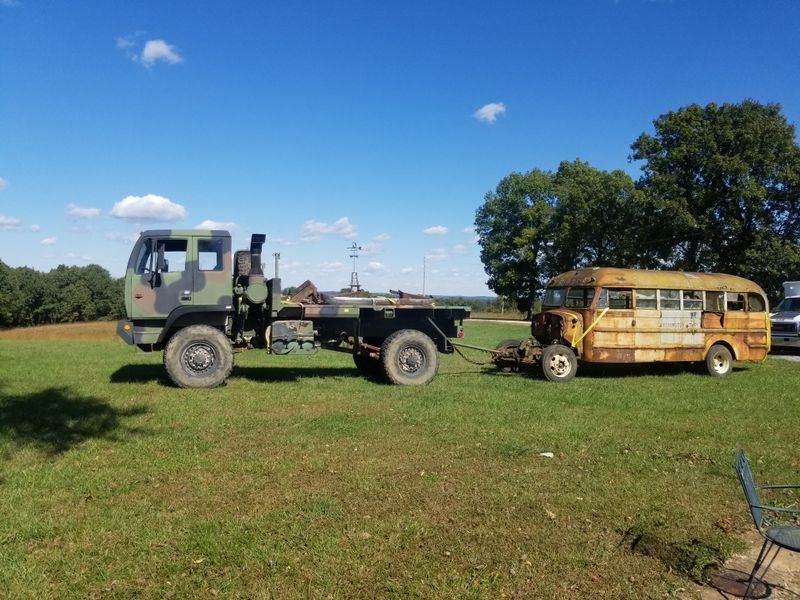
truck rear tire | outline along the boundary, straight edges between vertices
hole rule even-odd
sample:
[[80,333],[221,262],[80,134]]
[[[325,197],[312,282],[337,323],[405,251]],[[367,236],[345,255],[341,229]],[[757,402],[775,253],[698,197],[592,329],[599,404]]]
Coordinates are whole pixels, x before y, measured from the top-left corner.
[[411,329],[404,329],[391,334],[383,343],[381,349],[381,362],[386,376],[392,383],[402,385],[421,385],[429,383],[438,371],[439,358],[437,349],[430,337],[419,331]]
[[210,388],[220,386],[230,374],[233,364],[233,352],[229,341],[219,329],[206,325],[192,325],[182,329],[172,336],[164,349],[163,362],[171,381],[177,386],[187,388]]
[[541,359],[542,369],[545,377],[549,380],[555,382],[563,382],[568,381],[574,377],[577,371],[577,360],[575,355],[571,349],[561,344],[554,344],[545,347],[542,352]]

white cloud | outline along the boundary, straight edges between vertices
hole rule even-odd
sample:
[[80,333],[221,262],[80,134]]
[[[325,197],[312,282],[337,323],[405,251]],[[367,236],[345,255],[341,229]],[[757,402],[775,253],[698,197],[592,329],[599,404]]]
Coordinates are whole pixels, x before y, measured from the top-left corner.
[[0,215],[0,230],[6,230],[19,229],[20,223],[21,225],[21,220],[17,218]]
[[115,204],[110,212],[111,216],[122,219],[136,221],[178,221],[184,218],[188,212],[182,205],[175,203],[164,197],[152,194],[142,196],[128,196]]
[[37,224],[32,224],[30,227],[30,231],[35,233],[41,230],[41,226]]
[[390,235],[386,233],[381,233],[373,238],[373,241],[378,242],[383,242],[387,241],[391,239]]
[[383,244],[375,242],[370,242],[363,245],[360,253],[364,256],[374,256],[382,253],[383,249]]
[[317,221],[313,219],[306,221],[301,228],[300,239],[306,241],[311,241],[318,240],[324,235],[328,234],[341,236],[347,239],[352,239],[356,237],[357,233],[357,226],[350,223],[348,217],[342,217],[332,224]]
[[475,226],[466,226],[462,231],[463,233],[468,234],[474,234],[476,230]]
[[0,6],[9,7],[13,7],[21,5],[19,4],[21,3],[17,0],[0,0]]
[[141,54],[141,61],[144,66],[149,68],[159,61],[169,64],[177,64],[183,62],[183,58],[175,47],[160,39],[146,41]]
[[448,248],[435,248],[429,251],[426,256],[429,261],[440,261],[465,254],[468,246],[461,244],[457,244]]
[[382,263],[375,261],[371,261],[361,270],[365,273],[372,274],[377,273],[384,272],[388,269]]
[[225,230],[230,231],[236,231],[240,226],[234,222],[225,222],[217,221],[207,219],[199,223],[194,227],[198,229]]
[[440,225],[429,227],[423,230],[424,235],[444,235],[448,234],[448,228]]
[[8,187],[8,183],[7,180],[6,180],[1,177],[0,178],[0,192]]
[[117,232],[107,232],[104,237],[109,240],[129,245],[133,243],[138,240],[139,236],[138,234],[128,234]]
[[472,116],[478,120],[488,124],[492,124],[496,121],[498,116],[503,115],[506,111],[506,107],[504,103],[500,102],[493,102],[483,106],[474,112]]
[[49,246],[53,245],[57,243],[57,238],[55,237],[48,237],[48,238],[41,239],[40,244],[44,246]]
[[413,272],[416,270],[412,267],[404,267],[400,269],[400,273],[403,274],[408,274]]
[[65,209],[65,213],[72,218],[91,218],[99,216],[101,212],[99,208],[85,208],[77,206],[70,202]]

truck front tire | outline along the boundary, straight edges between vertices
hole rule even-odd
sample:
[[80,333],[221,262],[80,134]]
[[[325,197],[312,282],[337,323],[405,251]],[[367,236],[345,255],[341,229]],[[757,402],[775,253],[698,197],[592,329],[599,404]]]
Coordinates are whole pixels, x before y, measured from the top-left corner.
[[182,329],[172,336],[164,349],[163,362],[171,381],[177,386],[187,388],[210,388],[220,386],[230,374],[233,364],[233,352],[229,341],[219,329],[206,325],[192,325]]
[[429,336],[419,331],[411,329],[404,329],[391,334],[383,343],[381,349],[381,362],[387,378],[394,384],[407,385],[421,385],[429,383],[437,373],[439,361],[438,351],[434,343]]

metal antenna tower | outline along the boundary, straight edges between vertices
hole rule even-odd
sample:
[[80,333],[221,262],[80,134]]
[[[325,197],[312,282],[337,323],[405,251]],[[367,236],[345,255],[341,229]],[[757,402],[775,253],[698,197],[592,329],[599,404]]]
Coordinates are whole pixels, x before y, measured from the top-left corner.
[[358,292],[362,290],[359,283],[358,276],[356,269],[356,260],[358,257],[358,251],[362,251],[362,247],[360,246],[354,241],[348,249],[350,253],[349,257],[353,259],[353,268],[351,274],[351,278],[350,287],[352,292]]

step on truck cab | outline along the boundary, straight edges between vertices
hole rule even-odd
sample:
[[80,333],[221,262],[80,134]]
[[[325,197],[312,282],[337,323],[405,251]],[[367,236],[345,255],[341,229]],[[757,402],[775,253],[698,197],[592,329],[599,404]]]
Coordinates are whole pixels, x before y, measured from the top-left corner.
[[146,352],[164,351],[164,365],[171,380],[180,387],[214,387],[224,382],[232,370],[234,353],[252,349],[283,355],[315,353],[319,348],[350,352],[357,368],[369,376],[381,375],[396,384],[425,384],[432,380],[438,369],[438,353],[453,353],[449,339],[463,336],[463,320],[471,314],[468,307],[434,307],[432,299],[374,298],[338,298],[329,300],[315,290],[292,302],[282,297],[280,277],[266,278],[261,261],[265,234],[253,234],[249,248],[233,252],[230,233],[220,230],[164,230],[143,231],[132,250],[125,275],[125,303],[127,319],[118,323],[117,334],[126,342]]

